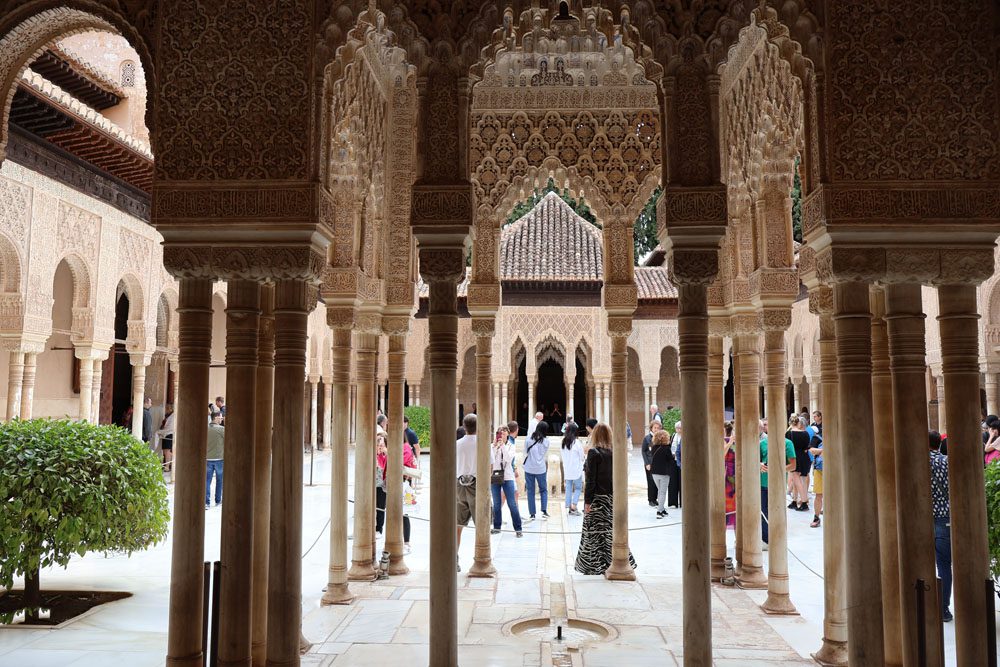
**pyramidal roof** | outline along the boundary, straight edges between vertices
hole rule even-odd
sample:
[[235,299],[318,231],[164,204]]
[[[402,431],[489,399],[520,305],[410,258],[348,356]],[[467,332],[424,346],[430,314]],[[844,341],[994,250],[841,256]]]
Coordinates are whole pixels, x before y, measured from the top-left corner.
[[549,192],[525,215],[502,230],[500,254],[500,276],[502,280],[539,281],[566,280],[599,281],[603,279],[603,243],[601,230],[581,217],[555,192]]

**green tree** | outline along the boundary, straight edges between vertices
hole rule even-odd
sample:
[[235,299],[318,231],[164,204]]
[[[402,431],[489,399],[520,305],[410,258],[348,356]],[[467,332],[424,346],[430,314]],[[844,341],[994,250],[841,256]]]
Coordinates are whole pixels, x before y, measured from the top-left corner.
[[409,405],[404,408],[404,416],[408,418],[410,427],[414,430],[418,437],[421,451],[426,453],[430,448],[430,408],[426,406]]
[[634,247],[634,260],[637,265],[642,257],[658,245],[658,225],[656,207],[658,200],[662,193],[662,187],[657,187],[634,223],[633,233]]
[[577,215],[600,228],[594,215],[589,206],[582,197],[578,200],[570,195],[569,191],[565,187],[561,192],[556,186],[553,180],[550,176],[545,187],[540,190],[536,188],[529,197],[515,205],[506,220],[505,225],[515,222],[533,209],[548,192],[556,192]]
[[25,609],[32,618],[41,604],[39,570],[55,565],[66,566],[72,556],[96,551],[129,553],[146,548],[166,537],[169,519],[166,488],[163,481],[160,462],[147,446],[119,427],[52,419],[12,420],[0,426],[0,554],[0,584],[11,589],[15,576],[25,576]]
[[794,165],[794,176],[792,189],[790,195],[792,202],[792,217],[793,239],[798,242],[802,243],[801,208],[801,181],[799,168],[800,164],[800,158],[796,157]]
[[992,462],[984,468],[987,509],[988,542],[990,561],[990,571],[994,580],[1000,581],[1000,463]]

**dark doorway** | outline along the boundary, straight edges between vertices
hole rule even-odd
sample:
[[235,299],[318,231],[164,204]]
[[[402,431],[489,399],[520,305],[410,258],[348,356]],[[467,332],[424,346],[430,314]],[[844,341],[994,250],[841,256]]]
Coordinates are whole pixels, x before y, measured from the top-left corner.
[[576,423],[581,426],[585,425],[589,416],[587,408],[589,404],[587,392],[588,388],[585,370],[583,365],[578,356],[575,361],[576,370],[575,375],[574,398],[574,404],[570,413]]
[[526,430],[530,421],[529,408],[533,408],[536,406],[528,406],[528,384],[526,370],[526,359],[522,359],[518,366],[518,377],[516,394],[515,398],[516,404],[515,417],[519,425],[519,430],[523,435],[527,435]]
[[560,433],[565,420],[566,392],[564,372],[562,366],[550,358],[538,368],[537,402],[550,425],[551,432]]
[[123,293],[119,298],[116,305],[115,320],[115,337],[116,341],[112,349],[112,354],[116,357],[113,366],[112,406],[112,422],[121,425],[131,430],[131,423],[123,424],[123,418],[132,401],[132,366],[124,342],[128,336],[128,324],[130,305],[127,295]]

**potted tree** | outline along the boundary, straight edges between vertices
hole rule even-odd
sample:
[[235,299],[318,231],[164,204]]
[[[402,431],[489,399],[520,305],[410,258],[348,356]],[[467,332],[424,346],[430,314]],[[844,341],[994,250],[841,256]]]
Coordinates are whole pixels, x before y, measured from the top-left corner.
[[0,621],[9,622],[20,612],[26,612],[26,623],[39,622],[38,610],[48,606],[40,587],[40,570],[55,565],[66,566],[72,556],[95,551],[128,553],[145,548],[165,538],[169,519],[166,491],[159,462],[149,448],[119,427],[95,425],[83,422],[47,419],[15,420],[0,425],[0,554],[0,585],[10,590],[16,576],[25,576],[24,592],[10,591],[0,607]]

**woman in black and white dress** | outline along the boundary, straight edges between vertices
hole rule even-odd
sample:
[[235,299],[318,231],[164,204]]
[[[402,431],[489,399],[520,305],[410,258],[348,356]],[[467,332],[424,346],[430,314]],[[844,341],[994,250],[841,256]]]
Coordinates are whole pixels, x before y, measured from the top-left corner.
[[[593,430],[590,437],[591,448],[587,455],[585,466],[584,517],[580,544],[575,565],[576,571],[588,575],[603,575],[612,562],[613,531],[613,479],[612,434],[607,424],[600,423]],[[633,556],[629,552],[629,560],[632,567],[637,567]]]

